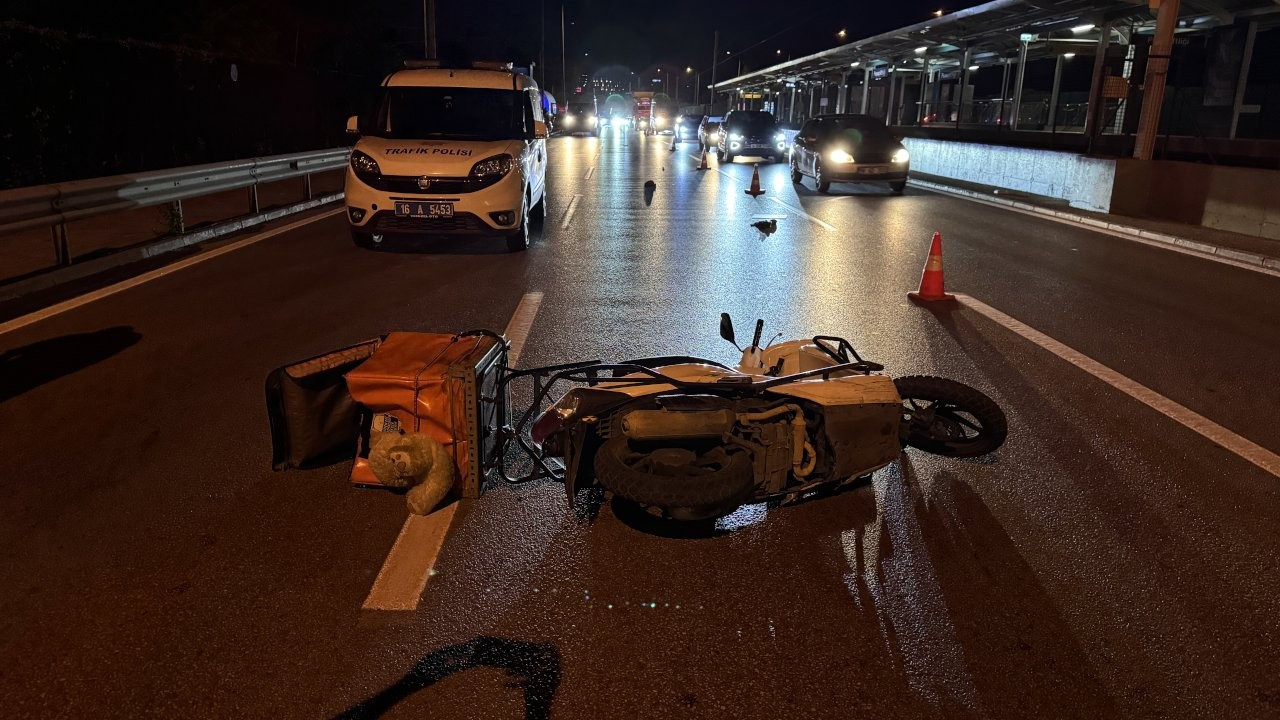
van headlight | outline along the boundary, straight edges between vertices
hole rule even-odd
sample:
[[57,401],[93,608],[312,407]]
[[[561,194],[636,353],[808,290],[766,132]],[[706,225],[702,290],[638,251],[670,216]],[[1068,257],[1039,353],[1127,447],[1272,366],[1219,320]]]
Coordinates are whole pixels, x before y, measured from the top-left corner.
[[728,138],[733,141],[740,141],[744,139],[744,136],[740,133],[729,133]]
[[564,125],[567,127],[571,127],[575,122],[575,118],[571,115],[567,115],[564,119]]
[[893,163],[908,163],[910,156],[906,148],[901,148],[896,150],[891,158]]
[[471,177],[479,179],[487,179],[506,176],[512,169],[514,165],[513,156],[506,154],[501,154],[476,162],[470,172]]
[[854,158],[848,151],[841,149],[836,149],[828,152],[828,160],[833,163],[840,164],[851,164],[855,162]]
[[779,132],[774,137],[775,142],[785,142],[785,133]]
[[358,177],[376,177],[381,175],[380,168],[375,159],[369,155],[359,150],[354,150],[351,154],[349,163]]

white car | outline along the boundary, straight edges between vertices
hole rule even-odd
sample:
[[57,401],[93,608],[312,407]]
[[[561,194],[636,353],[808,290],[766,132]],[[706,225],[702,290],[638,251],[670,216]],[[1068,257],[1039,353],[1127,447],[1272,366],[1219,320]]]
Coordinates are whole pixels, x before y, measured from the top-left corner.
[[363,247],[377,246],[388,235],[417,235],[505,236],[510,251],[524,250],[530,242],[530,226],[545,217],[547,128],[536,83],[529,77],[497,64],[448,69],[435,63],[418,63],[387,76],[377,111],[364,122],[354,116],[348,120],[347,132],[360,136],[353,149],[345,179],[345,200],[354,243]]

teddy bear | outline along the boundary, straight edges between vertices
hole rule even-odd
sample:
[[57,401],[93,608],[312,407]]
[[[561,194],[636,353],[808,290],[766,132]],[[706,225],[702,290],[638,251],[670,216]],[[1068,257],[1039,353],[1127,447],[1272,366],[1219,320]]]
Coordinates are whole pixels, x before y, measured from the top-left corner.
[[406,502],[410,512],[419,515],[429,514],[447,494],[454,482],[454,468],[452,458],[440,442],[422,433],[385,432],[375,433],[371,441],[369,456],[369,467],[380,483],[390,488],[408,488]]

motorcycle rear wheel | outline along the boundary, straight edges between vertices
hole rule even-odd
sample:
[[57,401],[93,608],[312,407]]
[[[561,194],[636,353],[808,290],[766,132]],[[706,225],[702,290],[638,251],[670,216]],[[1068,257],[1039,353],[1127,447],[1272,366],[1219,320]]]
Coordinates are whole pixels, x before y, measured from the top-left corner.
[[711,519],[729,514],[747,499],[754,485],[751,459],[746,452],[729,453],[717,446],[702,452],[674,447],[643,449],[633,448],[625,437],[616,437],[605,442],[598,450],[594,464],[596,477],[602,486],[625,500],[661,510],[664,516],[682,521]]
[[900,427],[900,439],[903,446],[910,446],[931,453],[949,457],[976,457],[992,452],[1002,445],[1007,436],[1007,420],[1003,412],[993,400],[974,388],[951,380],[929,376],[908,376],[894,379],[894,383],[903,401],[903,418]]

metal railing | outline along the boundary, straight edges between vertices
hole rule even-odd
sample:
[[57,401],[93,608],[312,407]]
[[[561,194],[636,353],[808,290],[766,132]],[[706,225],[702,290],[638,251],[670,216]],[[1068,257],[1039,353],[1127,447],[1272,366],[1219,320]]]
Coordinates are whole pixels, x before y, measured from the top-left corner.
[[[999,98],[963,102],[909,103],[900,109],[901,125],[955,125],[961,127],[980,125],[1007,128],[1012,128],[1014,106],[1012,98],[1003,101]],[[1028,98],[1022,104],[1018,113],[1018,129],[1055,132],[1083,132],[1084,124],[1088,109],[1088,102],[1060,102],[1055,112],[1050,113],[1050,101],[1046,98]],[[922,119],[919,124],[915,120],[917,111]]]
[[50,227],[58,265],[70,265],[72,256],[66,223],[135,208],[170,205],[170,230],[178,235],[187,232],[181,204],[184,200],[247,187],[249,214],[259,214],[258,185],[293,178],[303,178],[305,200],[312,200],[311,175],[316,173],[343,169],[348,161],[349,148],[338,148],[89,179],[0,191],[0,236],[41,227]]

